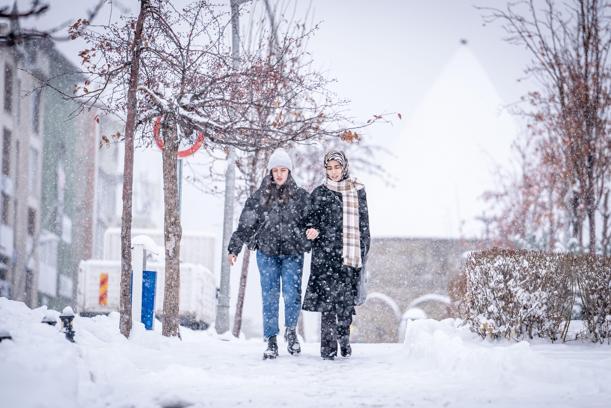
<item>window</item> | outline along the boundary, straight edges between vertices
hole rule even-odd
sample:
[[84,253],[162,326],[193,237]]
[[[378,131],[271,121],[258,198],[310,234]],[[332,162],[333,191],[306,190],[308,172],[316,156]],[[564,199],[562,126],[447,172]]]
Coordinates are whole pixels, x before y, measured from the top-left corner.
[[32,126],[35,133],[39,133],[40,121],[40,110],[41,94],[41,90],[35,90],[32,95]]
[[28,219],[27,228],[28,235],[33,236],[35,236],[34,235],[36,231],[36,210],[32,209],[33,208],[28,208],[28,214],[27,221]]
[[38,150],[30,146],[29,162],[28,183],[29,194],[35,197],[38,197],[38,178],[39,155]]
[[5,128],[3,130],[2,153],[2,174],[10,177],[11,157],[11,131]]
[[4,85],[4,109],[7,113],[12,111],[13,95],[13,69],[10,65],[6,64],[5,66]]
[[10,225],[10,196],[3,192],[0,194],[1,200],[0,198],[2,208],[1,209],[1,220],[2,224],[6,225]]

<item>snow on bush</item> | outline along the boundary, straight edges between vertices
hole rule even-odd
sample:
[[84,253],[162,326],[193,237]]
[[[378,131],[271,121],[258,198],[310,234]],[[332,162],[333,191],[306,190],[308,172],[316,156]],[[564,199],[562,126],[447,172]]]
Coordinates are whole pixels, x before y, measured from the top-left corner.
[[506,250],[492,250],[470,254],[466,264],[467,285],[466,290],[466,318],[473,330],[483,336],[502,337],[517,339],[540,337],[547,337],[554,340],[560,338],[562,324],[571,306],[569,301],[570,285],[567,268],[563,267],[560,255],[552,254],[548,256],[539,252],[512,251]]
[[593,341],[603,341],[610,336],[608,315],[611,315],[610,302],[611,263],[608,258],[580,255],[494,249],[486,251],[472,253],[467,260],[465,267],[466,286],[460,309],[472,330],[484,337],[520,339],[538,337],[548,338],[552,340],[565,339],[575,300],[581,298],[587,331]]
[[573,269],[575,282],[582,302],[583,319],[589,334],[593,341],[603,342],[607,339],[611,339],[611,258],[580,256],[575,258]]

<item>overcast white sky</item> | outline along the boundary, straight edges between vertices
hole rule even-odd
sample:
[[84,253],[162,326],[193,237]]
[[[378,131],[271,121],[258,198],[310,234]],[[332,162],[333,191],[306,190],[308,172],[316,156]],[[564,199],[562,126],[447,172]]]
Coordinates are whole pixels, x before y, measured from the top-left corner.
[[[396,157],[379,157],[396,180],[396,188],[389,188],[384,182],[362,175],[367,187],[372,231],[373,236],[442,237],[475,236],[482,225],[473,219],[484,209],[478,195],[495,184],[491,174],[495,163],[508,163],[509,145],[520,129],[515,119],[503,112],[503,107],[515,101],[527,91],[526,82],[517,82],[530,58],[525,51],[503,41],[504,33],[498,24],[484,26],[481,14],[473,5],[503,6],[506,1],[436,0],[422,1],[377,0],[311,0],[311,20],[321,22],[320,29],[309,45],[317,65],[338,80],[336,92],[352,101],[350,107],[355,117],[365,119],[378,112],[401,112],[404,118],[389,125],[378,125],[366,131],[372,141],[391,150]],[[220,198],[205,196],[187,185],[184,196],[183,228],[203,230],[221,236],[222,215]],[[96,0],[52,0],[52,10],[41,24],[62,21],[95,4]],[[153,150],[137,155],[137,167],[160,178],[160,154]],[[137,1],[121,0],[113,9],[114,15],[137,9]],[[72,43],[60,43],[59,47],[77,63],[76,52],[83,47]],[[258,283],[256,274],[248,298],[258,300]],[[301,1],[299,6],[306,10],[309,2]],[[20,7],[24,8],[30,1],[19,1]],[[159,211],[158,222],[161,227],[163,217]],[[459,44],[461,39],[468,40],[466,45]],[[238,286],[234,278],[232,290]],[[243,8],[253,7],[249,2]]]

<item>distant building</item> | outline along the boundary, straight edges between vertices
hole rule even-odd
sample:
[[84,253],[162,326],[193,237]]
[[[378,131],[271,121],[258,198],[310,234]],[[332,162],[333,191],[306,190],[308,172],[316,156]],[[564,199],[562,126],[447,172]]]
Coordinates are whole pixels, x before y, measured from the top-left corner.
[[482,247],[482,241],[453,239],[401,238],[373,238],[367,264],[367,269],[369,274],[368,291],[369,298],[364,305],[358,307],[352,328],[352,337],[355,342],[400,342],[399,336],[402,322],[410,319],[427,317],[437,319],[442,319],[454,315],[452,305],[448,303],[448,284],[460,272],[465,253]]
[[100,134],[112,134],[118,130],[118,124],[103,117],[96,121],[97,111],[79,110],[76,102],[66,100],[65,95],[71,95],[75,84],[84,80],[78,69],[56,49],[53,42],[47,39],[33,39],[18,45],[0,48],[0,147],[0,295],[25,302],[33,307],[43,303],[58,308],[75,302],[78,265],[81,260],[92,258],[97,248],[101,251],[106,228],[119,225],[117,191],[121,179],[119,145],[113,144],[99,148]]
[[[9,296],[14,299],[23,301],[31,305],[37,305],[39,265],[36,242],[40,232],[41,216],[41,172],[44,126],[43,128],[45,103],[40,81],[36,78],[44,79],[48,77],[48,61],[45,55],[40,53],[36,43],[27,42],[24,44],[11,47],[0,48],[0,66],[2,74],[0,82],[0,132],[2,149],[0,159],[0,296]],[[22,70],[27,66],[28,72]]]
[[117,193],[121,181],[119,144],[100,145],[101,136],[116,133],[119,125],[104,116],[98,118],[96,110],[81,110],[76,102],[66,100],[65,95],[71,95],[75,85],[85,80],[76,67],[51,44],[45,50],[49,63],[49,81],[53,88],[45,91],[45,132],[43,162],[43,229],[40,242],[41,268],[40,303],[60,308],[67,304],[74,304],[76,292],[79,261],[101,255],[105,229],[119,225]]

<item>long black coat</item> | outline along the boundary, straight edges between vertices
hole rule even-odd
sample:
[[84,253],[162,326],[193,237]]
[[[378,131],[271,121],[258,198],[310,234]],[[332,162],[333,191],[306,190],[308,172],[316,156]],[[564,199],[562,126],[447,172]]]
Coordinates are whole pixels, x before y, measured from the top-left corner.
[[267,202],[265,195],[265,190],[270,187],[271,177],[267,176],[258,190],[248,198],[240,216],[238,227],[232,235],[228,247],[228,252],[235,255],[239,254],[244,244],[248,244],[251,249],[257,249],[270,256],[301,254],[309,250],[311,245],[305,237],[308,194],[304,189],[297,186],[291,176],[287,181],[288,197],[287,202],[281,203],[277,201]]
[[[311,270],[302,308],[309,311],[328,311],[343,307],[345,313],[354,313],[354,308],[357,290],[359,269],[344,267],[342,255],[343,241],[343,209],[342,194],[331,190],[322,185],[311,192],[307,226],[319,230],[319,236],[312,242],[312,251]],[[370,236],[368,210],[365,189],[358,190],[361,257],[365,261],[370,245]]]

